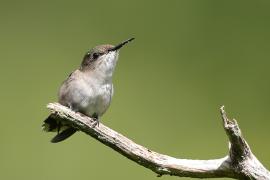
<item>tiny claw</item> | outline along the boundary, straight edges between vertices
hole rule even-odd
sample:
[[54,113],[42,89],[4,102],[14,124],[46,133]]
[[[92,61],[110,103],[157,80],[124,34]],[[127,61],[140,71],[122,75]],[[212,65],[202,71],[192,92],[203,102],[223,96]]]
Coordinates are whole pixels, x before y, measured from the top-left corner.
[[95,128],[96,126],[99,127],[99,118],[93,117],[92,119],[96,122],[94,122],[92,127]]

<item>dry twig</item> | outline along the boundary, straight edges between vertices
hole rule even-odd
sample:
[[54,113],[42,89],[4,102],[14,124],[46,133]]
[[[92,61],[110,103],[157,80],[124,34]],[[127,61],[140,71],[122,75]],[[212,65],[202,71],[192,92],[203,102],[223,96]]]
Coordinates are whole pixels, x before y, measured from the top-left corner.
[[113,149],[133,161],[153,171],[159,175],[157,176],[170,175],[182,177],[205,178],[227,177],[237,179],[250,179],[265,180],[270,179],[270,172],[256,159],[247,143],[241,134],[241,132],[236,120],[229,120],[227,117],[223,105],[220,110],[225,131],[229,139],[230,143],[229,155],[221,159],[205,160],[200,160],[180,159],[157,153],[142,146],[135,143],[126,137],[100,123],[99,126],[94,126],[95,121],[88,117],[82,115],[73,111],[68,108],[57,103],[50,103],[47,107],[49,108],[56,118],[91,136],[107,146]]

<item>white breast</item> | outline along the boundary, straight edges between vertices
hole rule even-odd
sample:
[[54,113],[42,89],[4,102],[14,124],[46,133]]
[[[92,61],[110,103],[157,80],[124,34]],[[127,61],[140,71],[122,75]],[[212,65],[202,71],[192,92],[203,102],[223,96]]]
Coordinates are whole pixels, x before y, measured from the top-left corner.
[[83,72],[79,70],[75,71],[69,78],[66,83],[64,83],[60,89],[59,94],[59,102],[64,105],[68,106],[74,110],[74,111],[78,111],[83,113],[88,116],[93,116],[93,114],[97,114],[98,116],[102,116],[108,108],[110,104],[113,93],[112,76],[118,56],[118,53],[115,52],[111,52],[102,56],[99,64],[95,68],[90,71],[85,71]]
[[105,113],[109,106],[111,101],[113,88],[112,84],[109,84],[108,82],[108,84],[89,86],[89,88],[93,88],[92,89],[90,94],[88,90],[87,97],[85,97],[84,107],[83,107],[86,114],[90,116],[94,114],[95,112],[98,116],[102,116]]

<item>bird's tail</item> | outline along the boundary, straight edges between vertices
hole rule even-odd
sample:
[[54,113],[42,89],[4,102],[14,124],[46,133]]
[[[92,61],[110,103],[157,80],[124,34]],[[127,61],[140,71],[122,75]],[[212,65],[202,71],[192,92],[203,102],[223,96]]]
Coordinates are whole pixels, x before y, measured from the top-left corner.
[[61,122],[57,120],[51,115],[46,119],[45,118],[43,125],[42,124],[42,129],[46,132],[57,132],[57,135],[53,138],[52,138],[51,142],[54,143],[60,142],[66,139],[72,135],[76,132],[76,129],[73,128],[62,124]]

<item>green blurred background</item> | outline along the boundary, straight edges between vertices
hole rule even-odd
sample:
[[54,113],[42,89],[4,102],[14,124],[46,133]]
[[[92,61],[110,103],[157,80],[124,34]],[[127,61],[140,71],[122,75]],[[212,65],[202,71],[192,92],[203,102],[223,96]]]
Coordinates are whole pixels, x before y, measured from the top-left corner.
[[[158,152],[181,158],[208,159],[224,157],[228,152],[228,141],[222,127],[219,111],[220,105],[224,104],[230,117],[236,118],[253,151],[262,163],[269,169],[270,165],[269,121],[270,117],[270,70],[270,53],[269,49],[270,35],[270,2],[266,0],[258,1],[173,0],[169,1],[82,1],[6,1],[2,0],[0,6],[0,40],[1,116],[0,139],[1,143],[0,154],[0,179],[17,180],[31,180],[118,179],[156,179],[156,174],[134,163],[98,142],[82,133],[78,133],[68,140],[58,144],[51,144],[49,141],[53,134],[47,134],[41,131],[41,123],[49,114],[46,104],[57,100],[57,91],[61,83],[69,73],[78,67],[85,52],[91,47],[105,43],[116,44],[130,37],[137,39],[122,49],[114,77],[115,94],[110,109],[101,119],[104,124],[125,135],[138,143]],[[164,176],[163,180],[171,180],[180,178]]]

